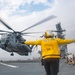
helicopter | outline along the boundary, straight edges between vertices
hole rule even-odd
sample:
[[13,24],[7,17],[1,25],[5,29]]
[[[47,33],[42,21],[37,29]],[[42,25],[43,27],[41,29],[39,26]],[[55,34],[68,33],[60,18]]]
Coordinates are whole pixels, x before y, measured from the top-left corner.
[[[37,33],[39,32],[27,32],[29,33],[25,32],[25,31],[29,29],[39,25],[49,20],[51,20],[57,17],[53,15],[52,15],[50,16],[49,16],[46,18],[40,21],[35,24],[34,24],[27,28],[21,31],[16,31],[13,29],[0,18],[0,22],[7,28],[13,32],[2,30],[0,30],[1,34],[0,32],[1,37],[0,44],[0,48],[8,52],[11,52],[10,56],[11,55],[12,56],[15,54],[12,52],[15,52],[20,55],[24,55],[27,56],[29,55],[27,54],[32,52],[32,48],[35,46],[31,45],[27,45],[22,42],[26,41],[27,40],[23,38],[23,35],[30,34]],[[4,32],[6,33],[1,33]]]

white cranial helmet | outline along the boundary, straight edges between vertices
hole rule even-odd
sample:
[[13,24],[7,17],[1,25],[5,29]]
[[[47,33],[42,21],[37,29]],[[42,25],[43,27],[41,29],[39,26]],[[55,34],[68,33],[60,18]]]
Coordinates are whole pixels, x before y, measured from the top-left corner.
[[45,37],[48,38],[53,38],[54,36],[55,35],[51,32],[53,31],[47,30],[45,33]]

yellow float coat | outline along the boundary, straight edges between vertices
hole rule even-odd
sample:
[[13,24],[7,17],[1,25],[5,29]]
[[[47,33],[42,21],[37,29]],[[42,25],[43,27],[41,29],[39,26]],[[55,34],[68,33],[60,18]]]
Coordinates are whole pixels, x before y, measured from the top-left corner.
[[59,45],[68,44],[75,42],[75,40],[70,40],[66,39],[68,40],[56,38],[55,39],[49,38],[44,38],[44,39],[33,41],[25,41],[25,44],[32,45],[40,45],[41,47],[42,53],[42,57],[43,59],[50,58],[60,58],[60,54]]

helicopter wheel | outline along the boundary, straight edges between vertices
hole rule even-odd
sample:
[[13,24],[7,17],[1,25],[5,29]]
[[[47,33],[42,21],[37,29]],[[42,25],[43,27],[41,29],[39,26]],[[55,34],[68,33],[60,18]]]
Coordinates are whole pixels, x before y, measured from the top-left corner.
[[14,56],[13,52],[12,51],[11,56]]
[[25,52],[25,56],[28,56],[28,52]]

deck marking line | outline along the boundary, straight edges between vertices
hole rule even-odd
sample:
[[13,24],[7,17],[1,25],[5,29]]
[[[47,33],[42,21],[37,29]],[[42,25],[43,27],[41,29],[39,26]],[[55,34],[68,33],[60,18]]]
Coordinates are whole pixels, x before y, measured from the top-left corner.
[[20,67],[8,64],[2,63],[0,61],[0,64],[10,67],[14,68],[18,68]]

